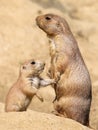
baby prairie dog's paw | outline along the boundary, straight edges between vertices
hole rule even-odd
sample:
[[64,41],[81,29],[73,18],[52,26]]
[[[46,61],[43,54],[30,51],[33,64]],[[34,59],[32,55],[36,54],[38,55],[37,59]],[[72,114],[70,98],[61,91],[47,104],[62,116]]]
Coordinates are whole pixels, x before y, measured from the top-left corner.
[[55,79],[51,79],[51,84],[56,84],[56,80]]

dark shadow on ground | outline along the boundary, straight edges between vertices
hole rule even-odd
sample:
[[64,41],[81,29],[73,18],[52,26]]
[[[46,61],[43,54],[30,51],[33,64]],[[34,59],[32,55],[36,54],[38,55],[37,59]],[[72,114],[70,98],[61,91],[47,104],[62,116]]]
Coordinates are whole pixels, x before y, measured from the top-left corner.
[[47,8],[55,8],[63,12],[66,12],[66,10],[64,6],[63,6],[59,0],[29,0],[38,4],[44,8],[46,9]]

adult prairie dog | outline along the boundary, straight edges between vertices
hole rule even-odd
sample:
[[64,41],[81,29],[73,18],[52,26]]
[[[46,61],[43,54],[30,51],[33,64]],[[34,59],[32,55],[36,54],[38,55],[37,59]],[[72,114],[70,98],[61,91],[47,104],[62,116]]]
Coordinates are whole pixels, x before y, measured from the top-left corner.
[[5,109],[6,112],[21,111],[26,111],[27,108],[31,101],[31,100],[35,94],[40,100],[43,100],[41,96],[40,98],[40,95],[37,95],[37,92],[39,88],[45,86],[55,83],[56,82],[52,79],[42,79],[39,75],[43,72],[45,64],[44,62],[32,60],[30,60],[26,62],[21,66],[20,73],[19,77],[17,81],[11,88],[8,93],[7,98],[6,96]]
[[44,15],[38,16],[36,19],[37,24],[41,30],[42,29],[46,33],[48,37],[51,41],[50,46],[50,53],[51,59],[50,74],[51,78],[59,79],[59,80],[54,86],[56,94],[56,99],[54,102],[54,107],[56,111],[56,115],[67,117],[77,121],[85,125],[88,125],[89,123],[89,115],[91,103],[92,96],[91,91],[91,82],[89,73],[87,68],[82,57],[80,52],[76,41],[70,29],[68,24],[65,19],[57,15],[53,14],[46,14]]

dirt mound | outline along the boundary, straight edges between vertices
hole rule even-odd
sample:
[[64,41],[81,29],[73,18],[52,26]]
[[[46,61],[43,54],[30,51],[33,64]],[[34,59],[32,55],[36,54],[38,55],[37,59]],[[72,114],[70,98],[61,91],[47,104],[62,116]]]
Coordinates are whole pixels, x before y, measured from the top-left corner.
[[[89,128],[85,127],[78,123],[72,120],[59,117],[49,114],[42,113],[29,110],[25,112],[15,112],[17,113],[13,112],[7,113],[4,112],[0,113],[0,130],[51,130],[49,129],[54,130],[66,130],[64,129],[68,130],[70,129],[71,130],[90,130]],[[3,107],[4,107],[4,105],[0,103],[0,108]]]

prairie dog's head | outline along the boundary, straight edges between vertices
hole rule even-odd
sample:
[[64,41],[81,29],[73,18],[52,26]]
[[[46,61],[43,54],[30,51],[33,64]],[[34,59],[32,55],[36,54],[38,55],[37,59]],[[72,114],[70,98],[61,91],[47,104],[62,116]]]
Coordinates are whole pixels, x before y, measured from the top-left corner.
[[21,66],[21,69],[20,74],[24,76],[25,77],[29,77],[36,76],[40,75],[43,71],[45,66],[45,63],[40,61],[35,60],[31,60],[26,62]]
[[60,34],[68,34],[70,31],[69,27],[65,19],[57,15],[51,14],[44,14],[46,15],[41,15],[36,18],[36,22],[39,27],[40,28],[48,34],[48,35],[53,36]]

